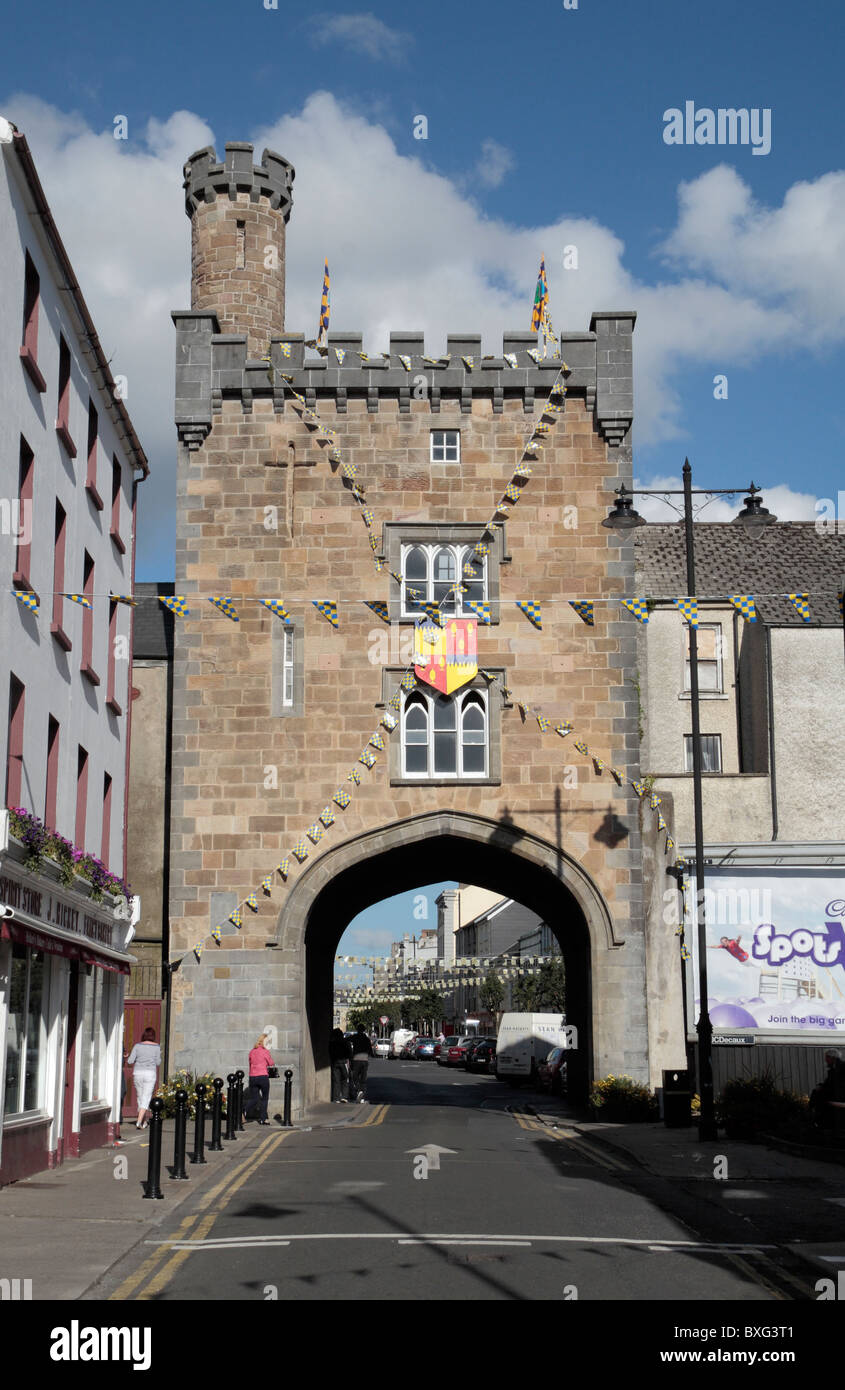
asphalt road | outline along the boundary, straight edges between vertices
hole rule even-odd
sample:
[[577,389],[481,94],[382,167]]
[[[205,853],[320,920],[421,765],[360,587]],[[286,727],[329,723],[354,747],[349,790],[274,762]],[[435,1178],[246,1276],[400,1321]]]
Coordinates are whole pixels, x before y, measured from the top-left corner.
[[686,1190],[649,1175],[567,1128],[565,1118],[554,1128],[525,1112],[542,1101],[488,1079],[426,1062],[371,1062],[368,1105],[336,1109],[350,1123],[337,1128],[268,1132],[215,1202],[199,1201],[179,1223],[137,1249],[112,1272],[96,1296],[130,1300],[455,1300],[460,1299],[756,1302],[774,1304],[797,1295],[779,1281],[766,1233],[749,1224],[743,1212],[714,1207],[711,1230]]

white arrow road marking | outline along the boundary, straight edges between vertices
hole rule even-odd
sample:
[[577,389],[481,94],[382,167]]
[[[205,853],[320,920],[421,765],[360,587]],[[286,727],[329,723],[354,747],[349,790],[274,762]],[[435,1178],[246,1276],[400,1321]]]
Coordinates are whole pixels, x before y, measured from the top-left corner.
[[442,1147],[435,1144],[426,1144],[405,1151],[415,1156],[422,1155],[426,1158],[429,1171],[439,1171],[440,1167],[440,1154],[455,1154],[457,1151]]
[[353,1181],[355,1180],[336,1183],[329,1188],[329,1192],[341,1192],[349,1194],[359,1193],[379,1188],[386,1183],[379,1181]]

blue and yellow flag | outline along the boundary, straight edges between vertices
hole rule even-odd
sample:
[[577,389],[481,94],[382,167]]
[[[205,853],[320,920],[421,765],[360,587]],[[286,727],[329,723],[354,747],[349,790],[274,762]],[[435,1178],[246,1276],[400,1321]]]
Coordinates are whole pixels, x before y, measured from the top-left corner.
[[322,289],[319,328],[317,339],[317,345],[326,343],[329,326],[331,302],[330,287],[330,277],[327,258],[325,264],[323,285]]
[[532,314],[531,331],[535,333],[540,331],[548,305],[548,285],[544,257],[542,257],[536,289]]

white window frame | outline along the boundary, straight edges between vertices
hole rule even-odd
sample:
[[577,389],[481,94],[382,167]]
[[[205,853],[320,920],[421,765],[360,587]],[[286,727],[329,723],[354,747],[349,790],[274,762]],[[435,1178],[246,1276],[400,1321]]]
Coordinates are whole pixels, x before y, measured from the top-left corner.
[[[26,954],[26,975],[23,999],[23,1027],[15,1108],[8,1108],[9,1097],[4,1088],[3,1111],[0,1115],[0,1125],[17,1117],[38,1112],[42,1109],[45,1080],[47,1037],[45,1023],[45,1002],[48,986],[49,955],[28,947],[24,950]],[[25,1109],[26,1090],[27,1058],[30,1052],[29,1018],[32,981],[32,958],[34,953],[42,956],[42,986],[40,1015],[37,1022],[38,1036],[36,1043],[37,1051],[37,1066],[34,1104]],[[9,979],[11,979],[12,964],[14,957],[14,945],[11,945],[9,957]],[[6,1052],[4,1048],[4,1067],[6,1064]]]
[[294,707],[295,637],[293,626],[285,625],[282,634],[282,706],[287,709]]
[[[706,739],[712,739],[716,741],[718,767],[710,770],[704,775],[717,775],[723,773],[722,748],[722,738],[720,733],[701,733],[700,737],[703,753],[703,744]],[[685,774],[693,774],[693,734],[684,734],[684,752]]]
[[[79,1035],[80,1081],[80,1104],[85,1105],[102,1104],[103,1098],[100,1094],[103,1077],[103,1066],[106,1050],[106,1041],[103,1023],[103,1013],[106,1000],[105,978],[102,969],[92,964],[85,975],[80,972],[80,983],[84,978],[84,994],[82,1014],[82,1024]],[[85,1088],[90,1093],[84,1097]]]
[[[429,691],[419,687],[409,693],[403,702],[401,720],[401,774],[403,778],[421,782],[442,781],[489,781],[490,755],[490,707],[486,691],[472,687],[457,691],[449,698],[455,705],[456,767],[454,771],[434,770],[435,736],[434,714],[437,702],[443,698],[434,690]],[[406,721],[409,708],[419,708],[422,702],[426,708],[426,730],[427,766],[425,771],[407,770],[407,732]],[[483,731],[484,769],[465,772],[463,767],[465,742],[463,725],[465,713],[468,707],[481,708],[484,721]]]
[[[430,462],[438,463],[461,464],[461,439],[459,430],[442,428],[430,430]],[[455,443],[448,442],[448,436],[455,436]],[[450,450],[454,450],[454,457],[450,457]]]
[[[406,602],[406,590],[408,586],[419,589],[425,601],[434,601],[434,564],[437,554],[444,550],[450,552],[455,560],[456,584],[468,582],[463,573],[463,566],[473,554],[473,545],[445,542],[422,542],[410,541],[401,545],[401,557],[402,588],[401,593],[401,618],[414,620],[422,616],[419,608],[409,606]],[[425,580],[405,578],[409,556],[415,551],[422,551],[426,558],[426,573]],[[489,555],[476,558],[481,567],[481,573],[476,583],[481,583],[481,594],[473,601],[489,603]],[[443,612],[455,617],[472,618],[476,616],[472,610],[464,605],[465,595],[459,592],[456,596],[455,611],[444,607]]]
[[[699,653],[698,663],[700,696],[703,698],[724,695],[724,642],[721,623],[699,623],[697,632],[711,631],[715,632],[715,660],[703,659]],[[689,657],[689,636],[690,630],[687,623],[683,625],[682,657],[682,696],[689,699],[691,692],[691,671]],[[702,686],[701,675],[702,666],[716,666],[717,684],[714,688]]]

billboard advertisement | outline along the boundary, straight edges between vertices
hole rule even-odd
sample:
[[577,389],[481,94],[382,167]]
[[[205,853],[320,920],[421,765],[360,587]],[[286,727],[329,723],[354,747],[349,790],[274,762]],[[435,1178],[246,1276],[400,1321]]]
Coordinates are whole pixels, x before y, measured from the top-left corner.
[[[845,1043],[845,877],[832,871],[762,869],[725,872],[707,869],[705,906],[709,1008],[714,1031],[754,1030],[758,1034],[788,1034],[792,1040],[818,1041],[821,1035]],[[685,883],[686,940],[692,954],[688,996],[696,1002],[688,1023],[693,1028],[699,1012],[698,936],[695,923],[696,891],[694,875]]]

